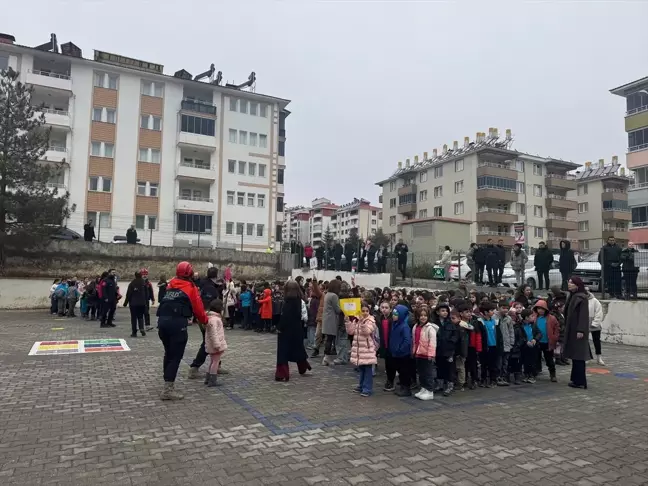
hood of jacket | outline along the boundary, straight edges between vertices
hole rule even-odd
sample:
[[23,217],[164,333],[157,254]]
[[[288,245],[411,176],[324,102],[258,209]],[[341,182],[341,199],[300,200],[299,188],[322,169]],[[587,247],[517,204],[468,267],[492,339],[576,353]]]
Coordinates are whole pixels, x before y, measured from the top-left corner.
[[266,298],[271,296],[272,292],[270,289],[266,288],[263,292],[263,297]]
[[[571,242],[568,240],[561,240],[560,250],[563,251],[567,251],[571,249]],[[563,248],[563,244],[564,242],[564,246]]]
[[398,315],[398,319],[397,323],[400,324],[404,323],[407,319],[409,315],[409,310],[406,306],[402,305],[397,305],[394,309]]

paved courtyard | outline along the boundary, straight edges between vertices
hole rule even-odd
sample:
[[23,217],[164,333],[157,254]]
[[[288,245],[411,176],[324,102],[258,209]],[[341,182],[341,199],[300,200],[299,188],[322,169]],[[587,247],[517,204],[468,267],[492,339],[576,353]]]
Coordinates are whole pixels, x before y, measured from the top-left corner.
[[[126,311],[119,309],[117,328],[106,330],[78,319],[57,320],[41,312],[3,312],[0,320],[0,485],[74,484],[228,485],[357,485],[362,483],[429,485],[648,485],[648,350],[603,344],[609,367],[589,369],[589,391],[567,388],[568,370],[559,367],[559,384],[550,384],[546,371],[535,385],[463,392],[429,402],[398,398],[381,390],[385,375],[376,377],[374,397],[364,399],[350,392],[357,379],[352,367],[324,368],[314,363],[314,375],[302,378],[295,373],[288,384],[273,382],[275,337],[240,331],[227,332],[229,349],[224,362],[230,374],[222,377],[223,387],[208,390],[198,381],[186,381],[187,367],[200,343],[199,329],[190,329],[190,341],[177,385],[186,395],[184,402],[160,402],[162,347],[155,333],[132,340]],[[132,350],[121,352],[27,356],[35,341],[54,341],[124,337]]]

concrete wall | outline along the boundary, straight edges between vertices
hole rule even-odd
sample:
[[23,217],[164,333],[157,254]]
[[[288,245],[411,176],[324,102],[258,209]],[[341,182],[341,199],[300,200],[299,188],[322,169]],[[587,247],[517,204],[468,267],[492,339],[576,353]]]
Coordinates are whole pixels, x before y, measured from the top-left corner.
[[602,326],[602,340],[606,342],[637,346],[648,346],[648,327],[646,324],[646,315],[648,315],[648,301],[603,301],[602,304],[606,314]]
[[[301,276],[305,279],[312,278],[314,273],[317,280],[330,281],[336,278],[338,275],[342,277],[343,281],[351,283],[351,272],[324,270],[317,270],[314,272],[310,270],[298,268],[292,270],[292,278],[295,279],[299,276]],[[389,287],[391,275],[386,273],[377,274],[357,273],[356,276],[356,285],[368,288],[380,288]]]
[[63,276],[75,276],[79,278],[96,275],[110,268],[115,268],[122,281],[129,278],[137,270],[143,267],[149,268],[151,280],[157,279],[162,274],[169,278],[175,275],[175,266],[181,261],[190,261],[201,275],[205,275],[208,263],[212,263],[220,269],[220,275],[228,263],[233,263],[233,278],[251,280],[268,279],[289,275],[292,268],[292,255],[284,253],[269,254],[256,252],[244,252],[226,249],[160,247],[141,245],[122,245],[106,243],[88,243],[80,241],[53,241],[43,249],[23,250],[9,249],[4,276],[26,278],[55,278]]
[[14,279],[0,278],[0,309],[23,309],[48,308],[50,305],[49,290],[53,282],[53,279]]

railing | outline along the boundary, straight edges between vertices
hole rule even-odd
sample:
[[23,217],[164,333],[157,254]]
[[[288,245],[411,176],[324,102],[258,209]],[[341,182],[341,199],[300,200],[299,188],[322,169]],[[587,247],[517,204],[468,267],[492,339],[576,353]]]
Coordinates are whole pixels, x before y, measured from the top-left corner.
[[487,213],[485,212],[492,213],[513,214],[515,214],[503,209],[495,208],[482,207],[478,209],[478,213]]
[[191,162],[181,161],[180,164],[181,166],[207,170],[211,170],[211,165],[208,163],[201,163],[197,164],[197,163],[193,161]]
[[606,212],[616,211],[617,212],[629,212],[631,211],[630,208],[603,208],[603,211]]
[[510,166],[511,165],[499,163],[486,161],[482,161],[478,163],[478,167],[490,167],[503,169],[514,170],[516,170]]
[[63,152],[63,153],[67,152],[67,150],[65,146],[51,145],[49,145],[47,149],[49,151]]
[[46,187],[51,188],[64,188],[66,187],[64,183],[60,183],[48,182],[46,183]]
[[643,106],[629,110],[626,112],[626,116],[629,116],[638,113],[648,110],[648,105],[645,105]]
[[211,103],[197,100],[185,99],[181,101],[181,109],[191,111],[212,115],[216,115],[216,107]]
[[547,198],[552,199],[564,200],[568,199],[564,196],[551,193],[549,193],[548,195],[547,193]]
[[512,189],[495,186],[486,185],[482,185],[477,187],[477,190],[488,189],[493,190],[497,190],[507,192],[515,193],[519,193],[516,189]]
[[648,227],[648,221],[643,221],[645,222],[633,222],[629,224],[630,229],[641,228]]
[[577,222],[578,220],[574,218],[570,218],[553,214],[549,214],[547,218],[548,219],[553,220],[568,221],[573,222]]
[[575,180],[575,176],[568,174],[563,175],[561,174],[547,174],[546,177],[551,178],[561,179],[570,180]]
[[38,75],[55,78],[67,80],[70,80],[71,78],[69,75],[65,74],[52,72],[37,70],[31,70],[32,73]]
[[65,110],[60,110],[48,108],[41,108],[35,107],[36,111],[52,114],[57,115],[69,116],[69,112]]
[[626,193],[627,191],[623,189],[607,187],[608,188],[604,188],[604,192],[607,193]]
[[510,233],[493,231],[487,230],[478,230],[477,234],[480,235],[501,236],[514,236],[516,235]]
[[644,182],[642,183],[632,184],[628,186],[628,191],[641,189],[644,188],[648,187],[648,182]]
[[638,145],[637,146],[629,147],[628,150],[629,153],[646,149],[648,149],[648,143],[644,144]]
[[182,195],[178,196],[178,199],[183,200],[187,200],[203,202],[209,202],[209,203],[213,202],[213,199],[209,198],[198,197],[190,196],[185,196]]
[[606,231],[626,232],[628,231],[628,228],[624,227],[613,227],[608,225],[604,225],[603,230]]

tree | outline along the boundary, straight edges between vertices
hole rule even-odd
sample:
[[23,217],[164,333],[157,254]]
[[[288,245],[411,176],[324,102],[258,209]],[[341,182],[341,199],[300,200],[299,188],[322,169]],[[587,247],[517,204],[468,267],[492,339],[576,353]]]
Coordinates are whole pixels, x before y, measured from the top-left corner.
[[378,247],[380,247],[384,246],[388,248],[390,244],[390,238],[386,235],[384,233],[381,227],[376,232],[371,238],[372,242]]
[[327,225],[326,229],[323,235],[322,236],[322,242],[325,249],[330,249],[332,246],[334,242],[334,238],[330,229],[330,225]]
[[357,228],[352,228],[349,230],[349,234],[346,242],[350,243],[355,252],[356,250],[357,252],[360,242],[360,240]]
[[61,164],[42,163],[48,146],[50,130],[44,127],[45,117],[43,112],[38,113],[40,107],[34,107],[31,103],[33,89],[18,81],[18,73],[9,68],[0,72],[0,269],[4,269],[7,249],[13,247],[31,247],[48,242],[52,234],[58,231],[63,222],[70,215],[69,200],[69,192],[59,196],[57,188],[48,188],[47,182],[61,173],[62,169]]

